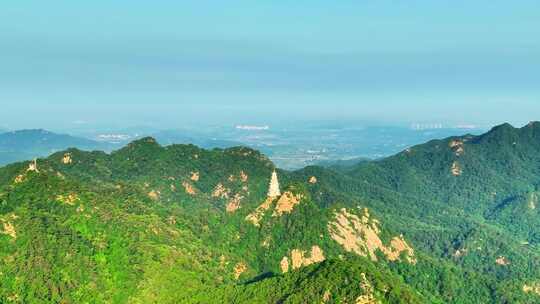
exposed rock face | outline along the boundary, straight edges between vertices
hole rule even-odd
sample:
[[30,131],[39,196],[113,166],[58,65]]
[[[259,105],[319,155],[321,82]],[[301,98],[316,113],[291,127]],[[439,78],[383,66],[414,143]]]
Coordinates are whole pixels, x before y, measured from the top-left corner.
[[523,292],[528,293],[537,294],[535,295],[540,295],[540,283],[533,283],[531,284],[525,284],[523,287]]
[[148,195],[150,199],[155,200],[159,200],[160,194],[160,192],[155,190],[151,190],[147,195]]
[[295,269],[324,261],[325,259],[323,252],[319,246],[312,246],[310,256],[308,257],[305,252],[297,249],[292,251],[291,255],[292,263],[292,268]]
[[244,197],[239,194],[235,194],[235,195],[228,203],[226,207],[226,211],[230,213],[233,213],[241,207],[241,201]]
[[239,279],[242,273],[243,274],[246,270],[247,272],[247,266],[245,263],[241,262],[240,262],[236,264],[234,268],[234,275],[235,279]]
[[275,212],[274,210],[273,216],[280,216],[285,213],[291,213],[295,206],[299,204],[302,197],[301,195],[296,195],[289,191],[285,191],[281,196],[277,202]]
[[289,259],[286,255],[281,261],[280,264],[280,266],[282,273],[285,273],[289,271]]
[[280,196],[281,194],[280,190],[279,183],[276,171],[274,170],[272,174],[268,192],[267,196],[270,198],[275,198]]
[[13,224],[7,221],[2,221],[3,227],[3,231],[0,231],[1,234],[4,234],[9,236],[13,238],[14,239],[16,239],[17,236],[15,228]]
[[463,171],[460,165],[457,161],[454,161],[452,165],[451,170],[452,175],[457,176],[458,176],[462,175]]
[[21,174],[15,177],[17,178],[14,179],[14,183],[22,183],[24,181],[25,177],[23,174]]
[[199,181],[200,177],[200,173],[198,172],[191,172],[191,174],[190,179],[195,182]]
[[194,195],[196,194],[196,190],[195,189],[189,182],[185,181],[182,184],[182,185],[184,188],[186,193],[193,196]]
[[76,203],[75,202],[79,200],[78,196],[76,194],[72,193],[65,195],[59,195],[55,198],[59,201],[65,204],[72,206]]
[[365,256],[370,257],[373,261],[377,260],[376,252],[380,251],[391,261],[398,261],[402,253],[406,253],[406,258],[409,263],[415,264],[414,252],[413,248],[409,246],[403,238],[403,236],[395,237],[391,240],[388,246],[384,245],[379,236],[380,232],[379,223],[376,219],[371,219],[368,209],[364,208],[363,215],[361,218],[349,212],[344,208],[335,213],[335,220],[328,223],[328,229],[332,238],[347,251],[355,253],[361,256]]
[[260,221],[264,215],[265,211],[267,211],[271,206],[274,199],[269,197],[264,202],[245,218],[246,220],[251,222],[254,225],[258,227],[260,226]]
[[27,169],[26,168],[26,172],[15,177],[14,182],[16,184],[21,183],[25,180],[27,176],[27,172],[34,172],[39,173],[39,171],[36,158],[34,160],[30,162]]
[[[276,203],[275,209],[271,216],[280,216],[285,213],[289,213],[293,211],[294,207],[300,203],[302,196],[300,195],[296,195],[289,191],[287,191],[280,196]],[[266,211],[270,209],[275,199],[274,197],[267,197],[267,199],[254,211],[247,216],[246,215],[246,220],[252,222],[255,226],[260,227],[260,221],[264,215]]]
[[66,164],[71,164],[73,162],[71,153],[66,153],[63,155],[62,162],[62,163],[68,165]]
[[379,303],[374,296],[374,289],[364,273],[361,273],[361,278],[360,287],[364,292],[364,294],[360,296],[356,299],[356,304],[375,304]]
[[316,184],[317,182],[317,178],[315,176],[311,176],[308,181],[308,182],[312,184]]
[[[312,264],[321,262],[325,260],[324,254],[319,246],[312,246],[311,251],[308,255],[305,251],[298,249],[293,249],[291,252],[291,267],[293,270],[298,269],[302,267],[308,266]],[[280,265],[282,272],[284,273],[289,271],[289,257],[284,257],[281,262]]]
[[228,198],[230,193],[230,190],[224,187],[223,184],[219,183],[217,184],[212,193],[212,197],[217,198]]
[[450,140],[449,146],[454,152],[456,156],[460,156],[465,152],[464,147],[464,142],[461,140],[452,140],[451,142]]
[[538,196],[536,192],[534,192],[530,194],[528,204],[528,208],[532,210],[536,209],[536,207],[538,203]]
[[242,170],[240,173],[240,180],[243,182],[247,182],[248,180],[248,175]]
[[504,266],[510,265],[510,263],[507,258],[503,256],[499,256],[496,260],[495,262],[499,265]]
[[468,249],[466,248],[460,248],[462,249],[457,249],[453,254],[452,256],[455,258],[459,258],[466,255],[468,251]]
[[267,236],[263,242],[262,242],[261,246],[265,248],[269,248],[271,240],[271,236]]
[[389,260],[394,261],[399,260],[401,253],[405,252],[407,257],[406,258],[408,262],[415,265],[417,261],[414,257],[414,250],[404,239],[403,234],[398,237],[393,237],[390,243],[390,247],[385,251],[383,251],[386,255]]
[[323,295],[323,303],[327,303],[330,300],[331,294],[327,289]]

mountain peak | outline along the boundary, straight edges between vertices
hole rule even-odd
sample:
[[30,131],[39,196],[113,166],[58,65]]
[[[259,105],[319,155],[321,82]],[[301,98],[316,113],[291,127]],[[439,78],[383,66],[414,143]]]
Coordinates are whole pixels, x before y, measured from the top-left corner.
[[532,121],[527,124],[527,125],[522,128],[524,129],[535,129],[540,128],[540,121]]
[[160,145],[155,138],[148,136],[146,137],[140,138],[129,143],[128,146],[129,147],[134,146],[132,147],[145,146],[158,146],[162,147]]
[[525,136],[529,136],[532,134],[537,133],[536,130],[540,130],[540,122],[536,121],[531,121],[526,125],[520,128],[514,128],[511,124],[507,123],[493,127],[488,133],[484,134],[481,138],[492,138],[497,140],[499,144],[505,142],[504,140],[510,140],[514,141],[521,137]]
[[146,137],[144,137],[133,141],[128,145],[143,145],[148,144],[155,145],[159,145],[156,139],[152,137],[148,136]]
[[44,129],[23,129],[21,130],[14,130],[7,133],[10,134],[26,134],[24,135],[33,134],[39,135],[48,134],[53,134],[53,132],[48,131]]
[[122,155],[126,153],[131,154],[135,153],[136,154],[142,154],[153,153],[162,149],[163,149],[161,145],[152,137],[145,137],[138,139],[131,142],[127,145],[121,149],[116,151],[114,154]]
[[517,129],[509,123],[504,123],[500,125],[495,126],[487,133],[498,132],[503,132],[514,131]]
[[479,136],[480,141],[481,140],[496,140],[499,144],[506,141],[503,140],[505,139],[512,139],[519,134],[518,133],[519,129],[515,128],[515,127],[508,123],[503,123],[505,124],[498,125],[492,128],[491,130],[484,134]]

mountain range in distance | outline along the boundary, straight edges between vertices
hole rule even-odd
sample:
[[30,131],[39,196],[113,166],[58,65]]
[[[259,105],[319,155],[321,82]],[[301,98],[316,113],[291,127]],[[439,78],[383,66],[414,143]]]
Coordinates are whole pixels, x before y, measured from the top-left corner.
[[40,129],[34,130],[22,130],[0,133],[0,165],[4,165],[12,162],[32,159],[38,157],[46,156],[58,151],[72,147],[76,147],[85,150],[101,150],[110,151],[113,146],[109,144],[99,142],[88,139],[63,134],[59,134]]
[[[37,157],[43,157],[55,152],[72,147],[88,151],[97,150],[110,151],[119,149],[130,141],[146,136],[152,136],[163,145],[178,144],[193,144],[206,149],[246,146],[262,151],[272,159],[278,167],[286,169],[297,169],[310,165],[326,165],[337,161],[341,166],[347,163],[354,163],[354,159],[376,159],[394,154],[408,147],[431,139],[461,134],[462,129],[413,129],[393,127],[368,127],[333,124],[295,125],[285,129],[263,128],[242,128],[212,127],[196,129],[162,130],[141,127],[114,131],[78,131],[77,135],[60,134],[42,130],[23,130],[0,133],[0,165],[16,161],[27,160]],[[481,131],[471,130],[476,133]]]
[[453,136],[410,147],[390,157],[347,165],[346,171],[336,167],[309,166],[295,171],[281,170],[265,155],[254,149],[243,147],[206,150],[193,145],[160,145],[155,138],[144,137],[110,153],[69,149],[34,161],[9,164],[0,170],[0,302],[95,303],[471,303],[540,303],[540,219],[538,212],[540,176],[540,123],[531,123],[520,129],[504,123],[481,135]]

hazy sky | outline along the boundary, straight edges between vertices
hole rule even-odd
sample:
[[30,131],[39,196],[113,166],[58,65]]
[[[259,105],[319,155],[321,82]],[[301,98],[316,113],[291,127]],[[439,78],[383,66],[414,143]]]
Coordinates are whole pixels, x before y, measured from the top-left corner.
[[175,126],[195,121],[256,122],[289,119],[365,119],[379,121],[436,121],[460,123],[495,123],[506,121],[521,124],[529,120],[540,120],[540,5],[539,1],[465,0],[324,1],[320,0],[229,1],[101,0],[85,1],[61,0],[3,1],[0,11],[0,127],[53,127],[84,123],[93,124],[114,122],[123,125],[148,123]]

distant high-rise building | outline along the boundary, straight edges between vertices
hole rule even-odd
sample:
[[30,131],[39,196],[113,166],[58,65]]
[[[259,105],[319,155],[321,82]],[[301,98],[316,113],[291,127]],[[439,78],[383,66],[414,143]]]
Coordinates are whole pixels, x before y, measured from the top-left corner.
[[280,196],[281,195],[279,183],[276,171],[274,170],[272,174],[271,179],[269,186],[268,194],[267,196],[271,198],[275,198]]
[[424,130],[439,129],[443,129],[444,127],[442,123],[415,123],[411,125],[411,129],[416,130]]

